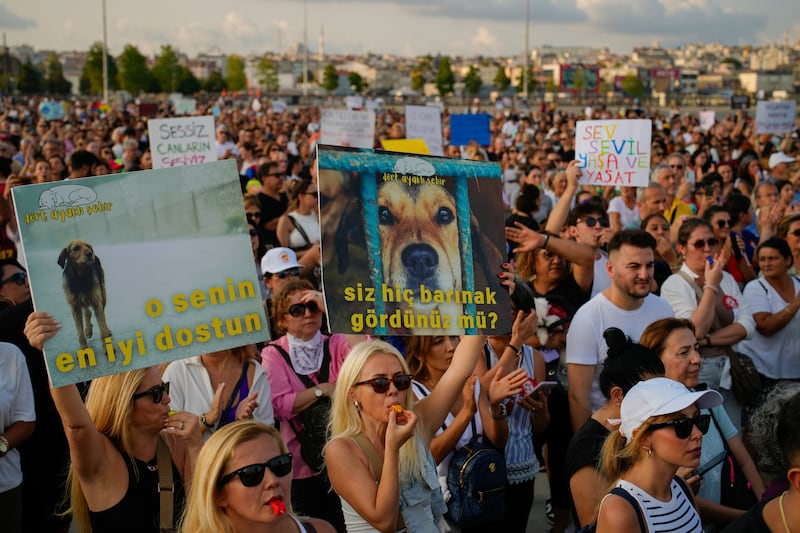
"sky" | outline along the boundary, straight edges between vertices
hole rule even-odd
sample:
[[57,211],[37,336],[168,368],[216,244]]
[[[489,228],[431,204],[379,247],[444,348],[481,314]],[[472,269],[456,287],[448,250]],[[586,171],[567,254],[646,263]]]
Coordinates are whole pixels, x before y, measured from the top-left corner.
[[[155,54],[163,44],[170,44],[191,56],[217,47],[225,53],[254,54],[283,51],[303,40],[304,4],[307,8],[309,50],[317,53],[321,29],[324,33],[325,53],[385,53],[410,57],[426,54],[504,56],[523,54],[526,1],[530,3],[530,48],[546,45],[607,47],[616,52],[627,53],[635,46],[675,46],[696,41],[732,44],[764,44],[783,41],[787,35],[793,44],[800,37],[800,0],[360,0],[351,1],[319,0],[106,0],[109,51],[116,55],[130,42],[146,54]],[[26,44],[38,49],[87,50],[93,42],[102,39],[102,0],[0,0],[0,29],[10,47]]]

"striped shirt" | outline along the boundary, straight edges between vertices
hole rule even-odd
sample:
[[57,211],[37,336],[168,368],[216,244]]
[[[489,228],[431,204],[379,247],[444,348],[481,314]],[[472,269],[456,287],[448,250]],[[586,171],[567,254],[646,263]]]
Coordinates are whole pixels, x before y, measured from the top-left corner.
[[618,480],[617,486],[623,488],[637,500],[641,506],[649,533],[702,533],[703,531],[700,518],[692,502],[677,481],[673,479],[670,486],[672,498],[668,501],[662,501],[655,498],[636,485],[624,480]]

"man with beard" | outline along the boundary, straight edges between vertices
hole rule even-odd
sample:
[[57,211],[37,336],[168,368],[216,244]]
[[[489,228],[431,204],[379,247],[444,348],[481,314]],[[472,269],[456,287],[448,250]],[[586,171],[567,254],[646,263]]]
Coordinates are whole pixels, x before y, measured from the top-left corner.
[[635,342],[650,323],[661,318],[674,316],[671,305],[662,298],[649,292],[654,272],[654,250],[656,243],[652,236],[641,230],[622,230],[614,235],[609,242],[609,258],[606,266],[611,285],[580,308],[575,315],[567,335],[566,355],[570,410],[573,427],[575,431],[605,402],[597,380],[608,349],[602,333],[609,327],[618,327]]

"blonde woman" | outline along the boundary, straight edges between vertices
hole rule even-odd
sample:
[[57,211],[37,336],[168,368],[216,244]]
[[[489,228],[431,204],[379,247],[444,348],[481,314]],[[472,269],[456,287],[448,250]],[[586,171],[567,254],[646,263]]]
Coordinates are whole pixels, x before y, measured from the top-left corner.
[[722,397],[715,391],[691,392],[681,383],[665,378],[655,378],[637,383],[622,399],[619,430],[611,433],[604,444],[601,456],[601,466],[607,478],[613,481],[615,488],[601,502],[597,522],[596,533],[621,532],[645,532],[702,533],[702,526],[690,488],[676,474],[679,467],[695,469],[699,466],[702,440],[710,425],[710,415],[700,413],[699,409],[713,407],[722,404]]
[[414,397],[409,389],[412,379],[408,366],[400,353],[390,344],[380,341],[363,342],[353,348],[340,370],[332,407],[331,436],[325,454],[329,477],[333,487],[341,499],[348,532],[394,531],[404,526],[411,533],[423,532],[438,533],[437,524],[445,510],[434,462],[429,450],[431,441],[472,373],[485,341],[485,336],[470,336],[463,338],[454,352],[452,361],[430,394],[414,404]]
[[[51,394],[63,423],[69,445],[71,461],[69,480],[73,520],[78,532],[159,532],[160,524],[159,464],[156,451],[166,443],[171,457],[173,485],[173,526],[183,507],[185,480],[190,479],[193,465],[202,443],[198,416],[184,411],[169,415],[169,383],[163,383],[156,366],[95,379],[90,386],[85,405],[75,385],[53,388]],[[41,350],[45,340],[53,336],[60,326],[49,314],[35,311],[28,318],[25,333],[31,345]]]
[[334,528],[324,520],[313,518],[302,520],[293,514],[291,508],[292,457],[277,429],[257,421],[245,420],[227,425],[211,436],[199,454],[192,484],[193,489],[187,501],[186,513],[180,528],[184,533],[230,533],[250,531],[273,532],[334,533]]

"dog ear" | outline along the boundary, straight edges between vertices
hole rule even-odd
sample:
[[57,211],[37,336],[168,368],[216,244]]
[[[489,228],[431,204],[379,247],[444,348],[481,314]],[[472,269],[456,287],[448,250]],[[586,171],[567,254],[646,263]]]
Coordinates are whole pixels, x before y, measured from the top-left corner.
[[66,263],[68,255],[68,250],[65,246],[60,253],[57,263],[60,267],[65,268]]
[[104,272],[100,261],[98,257],[94,255],[93,268],[101,284],[104,283]]
[[504,262],[503,257],[495,245],[480,228],[478,221],[473,213],[470,219],[471,225],[470,230],[472,238],[473,250],[473,260],[478,264],[472,264],[478,281],[477,275],[479,271],[483,273],[487,285],[494,290],[499,290],[500,284],[497,275],[500,271]]
[[338,258],[338,272],[341,274],[345,272],[349,265],[349,251],[348,247],[351,242],[361,245],[366,246],[363,223],[361,216],[361,204],[360,200],[355,199],[350,201],[343,212],[342,217],[334,235],[334,247],[337,252]]

